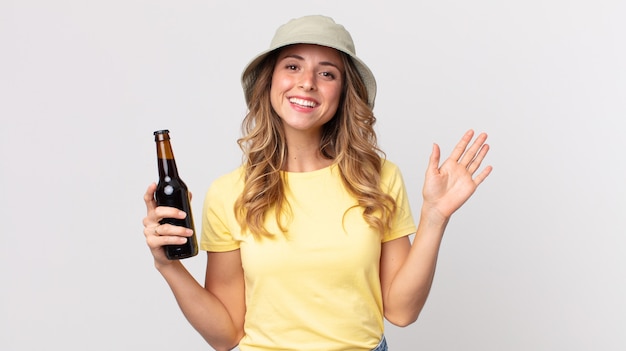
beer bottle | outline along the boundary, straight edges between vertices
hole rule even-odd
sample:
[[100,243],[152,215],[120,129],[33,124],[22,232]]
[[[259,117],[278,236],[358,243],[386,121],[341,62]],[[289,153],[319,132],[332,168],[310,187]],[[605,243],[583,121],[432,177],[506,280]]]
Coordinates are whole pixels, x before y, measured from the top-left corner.
[[160,224],[169,224],[191,228],[194,232],[192,236],[187,238],[187,243],[180,245],[164,245],[166,257],[171,260],[188,258],[197,255],[198,251],[197,241],[188,190],[187,186],[179,176],[172,148],[170,141],[169,130],[159,130],[154,132],[157,151],[157,158],[159,179],[155,195],[157,206],[165,206],[174,207],[183,211],[188,215],[183,219],[165,218],[160,221]]

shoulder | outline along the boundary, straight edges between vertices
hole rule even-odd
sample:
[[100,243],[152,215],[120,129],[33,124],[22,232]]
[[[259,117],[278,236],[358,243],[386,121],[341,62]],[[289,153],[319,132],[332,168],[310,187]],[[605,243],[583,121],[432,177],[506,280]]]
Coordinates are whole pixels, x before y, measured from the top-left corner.
[[207,192],[212,195],[218,195],[226,193],[232,194],[233,193],[239,193],[235,190],[239,190],[243,189],[244,179],[244,166],[240,166],[235,169],[227,173],[222,175],[214,180],[211,184]]
[[396,164],[389,160],[383,159],[380,178],[382,189],[388,191],[396,191],[404,187],[404,182],[402,174],[400,168]]
[[401,178],[401,171],[399,167],[394,163],[391,161],[386,159],[382,159],[381,175],[381,179],[382,181],[389,180],[399,177]]
[[382,173],[389,172],[399,172],[399,167],[393,162],[387,159],[383,159],[381,160],[382,164]]

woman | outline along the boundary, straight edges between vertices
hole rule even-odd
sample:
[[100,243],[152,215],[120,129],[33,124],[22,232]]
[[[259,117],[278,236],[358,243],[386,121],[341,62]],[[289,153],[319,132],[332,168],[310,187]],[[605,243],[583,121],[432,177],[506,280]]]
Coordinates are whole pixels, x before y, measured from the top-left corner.
[[[238,141],[246,157],[243,166],[215,180],[207,193],[202,219],[201,248],[208,252],[205,285],[201,286],[178,261],[166,260],[162,245],[183,243],[191,233],[188,229],[158,223],[163,218],[182,218],[186,214],[176,209],[156,206],[154,199],[155,184],[149,185],[144,197],[148,212],[143,222],[146,239],[154,257],[156,267],[169,284],[186,318],[215,350],[229,350],[239,345],[240,350],[386,350],[383,318],[398,326],[407,326],[416,320],[427,298],[433,279],[440,242],[450,217],[470,196],[491,171],[490,165],[476,174],[488,150],[485,134],[480,134],[472,143],[473,131],[468,131],[441,166],[439,146],[434,145],[426,173],[419,224],[415,226],[400,170],[377,148],[373,111],[376,92],[375,79],[370,70],[356,55],[350,34],[330,18],[322,16],[306,16],[288,22],[277,30],[269,49],[253,59],[243,72],[242,83],[249,111],[243,123],[244,136]],[[410,234],[416,234],[411,245]]]

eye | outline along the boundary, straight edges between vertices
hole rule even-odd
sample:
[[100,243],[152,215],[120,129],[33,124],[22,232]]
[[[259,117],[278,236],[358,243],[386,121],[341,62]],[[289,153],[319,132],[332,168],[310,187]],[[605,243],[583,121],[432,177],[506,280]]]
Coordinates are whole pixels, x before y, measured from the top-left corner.
[[288,70],[294,71],[298,69],[298,67],[296,65],[292,64],[288,64],[284,67]]
[[321,72],[320,75],[329,79],[334,79],[336,78],[334,73],[330,72]]

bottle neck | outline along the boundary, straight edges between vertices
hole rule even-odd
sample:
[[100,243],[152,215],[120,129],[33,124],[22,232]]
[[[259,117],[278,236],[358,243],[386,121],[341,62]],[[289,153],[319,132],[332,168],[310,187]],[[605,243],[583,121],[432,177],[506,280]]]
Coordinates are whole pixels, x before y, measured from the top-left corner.
[[157,154],[157,159],[159,175],[159,179],[172,178],[178,178],[178,173],[174,156],[173,152],[169,138],[158,138],[161,140],[156,140]]

